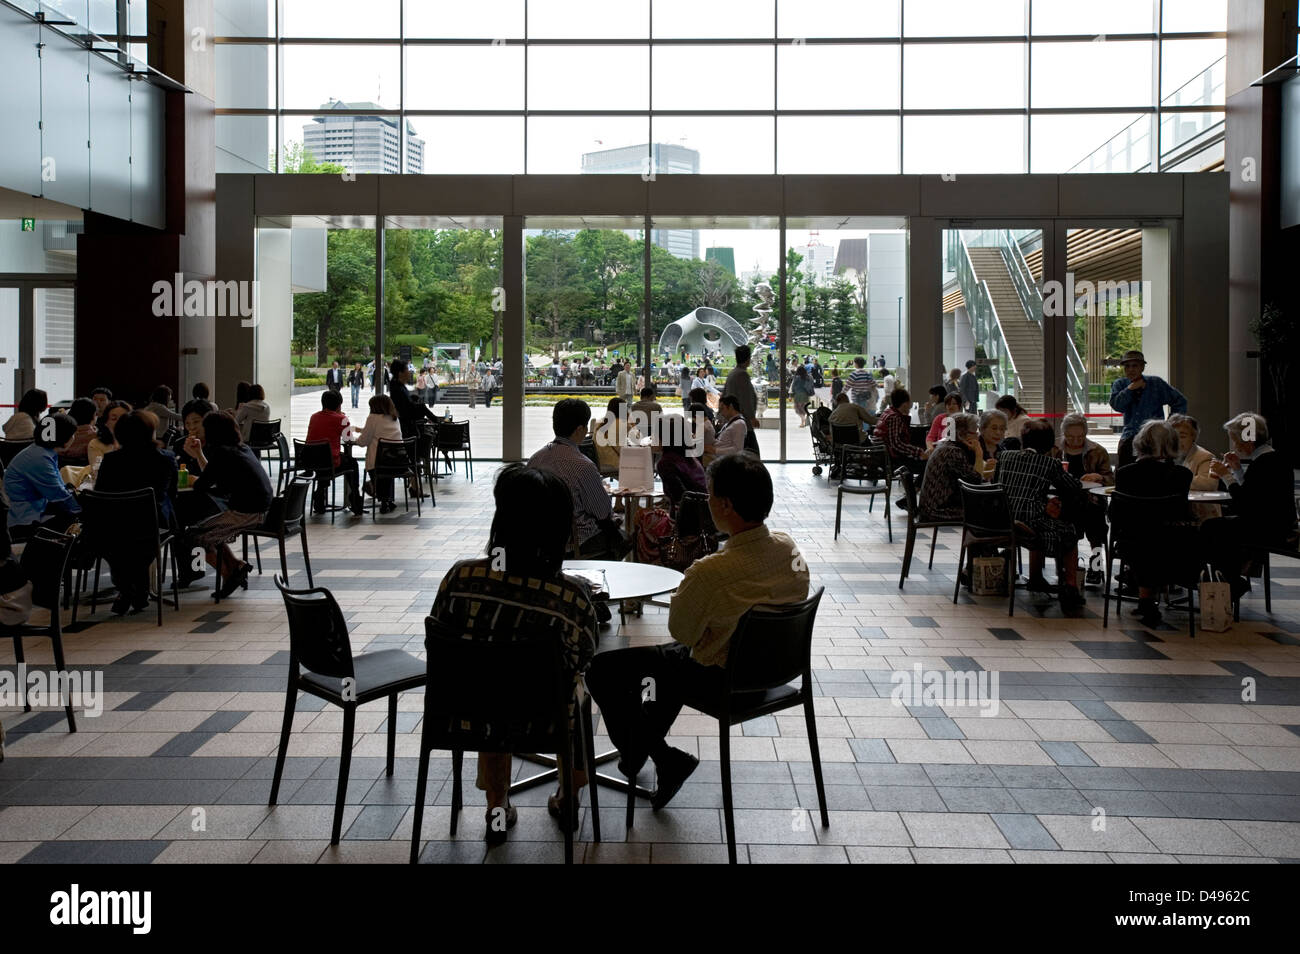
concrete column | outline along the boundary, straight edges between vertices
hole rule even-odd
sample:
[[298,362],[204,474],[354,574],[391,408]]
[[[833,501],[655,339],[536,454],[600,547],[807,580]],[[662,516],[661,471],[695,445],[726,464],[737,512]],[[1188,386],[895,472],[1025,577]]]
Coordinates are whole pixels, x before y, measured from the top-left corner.
[[[931,385],[943,358],[943,319],[942,304],[943,290],[942,241],[943,229],[935,218],[917,216],[910,219],[907,237],[905,315],[904,344],[908,389],[915,400],[920,400]],[[886,315],[886,324],[891,318],[897,322],[897,315]]]
[[291,433],[293,377],[290,355],[292,351],[293,295],[291,281],[292,259],[292,230],[283,228],[258,229],[257,260],[259,303],[256,317],[254,375],[248,379],[264,388],[272,417],[281,419],[281,431],[286,434]]
[[1167,228],[1143,228],[1141,241],[1142,257],[1141,263],[1143,287],[1142,315],[1133,319],[1140,322],[1142,337],[1142,348],[1150,373],[1164,378],[1180,388],[1180,383],[1172,379],[1171,354],[1171,260],[1172,250],[1170,233]]
[[507,462],[523,460],[523,416],[525,361],[524,278],[525,271],[523,227],[523,216],[508,215],[503,220],[502,284],[505,294],[505,309],[502,315],[502,349],[503,371],[501,408],[503,417],[502,460]]

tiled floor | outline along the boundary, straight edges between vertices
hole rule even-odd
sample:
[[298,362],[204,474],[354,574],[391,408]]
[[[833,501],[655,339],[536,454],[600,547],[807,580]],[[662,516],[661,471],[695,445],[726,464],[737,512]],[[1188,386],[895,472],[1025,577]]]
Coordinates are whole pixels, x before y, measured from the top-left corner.
[[[897,586],[905,523],[896,519],[889,544],[880,507],[847,498],[841,539],[832,541],[835,493],[804,464],[773,468],[778,497],[771,525],[795,534],[818,584],[826,587],[813,643],[818,722],[832,824],[821,829],[802,716],[778,715],[735,729],[732,750],[740,860],[843,862],[1116,862],[1291,861],[1300,854],[1300,569],[1281,560],[1274,570],[1274,614],[1266,618],[1258,583],[1233,631],[1189,638],[1180,615],[1159,630],[1146,630],[1129,617],[1103,630],[1099,594],[1076,619],[1036,597],[1022,596],[1011,619],[1003,599],[966,597],[952,604],[955,532],[942,534],[933,572],[918,558],[904,590]],[[386,710],[381,702],[360,712],[342,844],[328,847],[342,715],[309,698],[301,700],[278,808],[267,808],[287,658],[286,622],[269,572],[219,608],[195,588],[159,630],[150,615],[113,620],[102,606],[93,623],[66,636],[69,665],[105,674],[104,712],[68,734],[60,711],[0,710],[9,738],[0,773],[0,862],[403,862],[408,854],[422,697],[410,692],[400,699],[396,776],[384,777]],[[423,620],[445,568],[480,549],[490,517],[492,464],[482,464],[472,485],[461,476],[440,484],[437,509],[380,519],[315,520],[309,530],[316,580],[334,590],[352,626],[355,649],[422,648]],[[667,811],[638,807],[633,829],[623,832],[620,795],[602,790],[603,844],[593,844],[586,804],[578,856],[589,862],[725,862],[716,727],[710,719],[684,711],[671,741],[703,761]],[[485,851],[471,762],[464,768],[469,798],[456,839],[448,838],[450,758],[433,759],[422,859],[439,862],[558,861],[563,844],[538,788],[518,797],[520,821],[505,847]],[[998,675],[997,711],[954,705],[896,705],[891,675],[921,667]],[[665,640],[663,612],[649,607],[644,617],[606,631],[601,648]],[[49,664],[48,646],[31,642],[29,662]],[[297,547],[290,548],[292,579],[306,584]],[[12,648],[3,647],[0,666],[12,670]]]

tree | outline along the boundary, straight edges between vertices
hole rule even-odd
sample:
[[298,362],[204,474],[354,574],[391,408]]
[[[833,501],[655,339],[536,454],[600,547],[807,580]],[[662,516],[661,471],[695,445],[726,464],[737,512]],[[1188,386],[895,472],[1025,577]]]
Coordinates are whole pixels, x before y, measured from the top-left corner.
[[527,302],[529,315],[540,324],[551,341],[552,354],[558,359],[560,341],[573,326],[573,314],[588,302],[589,292],[581,286],[578,256],[570,239],[554,231],[546,231],[542,235],[530,237],[527,241],[526,274],[528,291]]
[[[318,162],[311,151],[305,148],[304,143],[295,142],[288,145],[285,151],[281,172],[288,174],[341,174],[346,172],[345,167],[338,163],[332,162]],[[274,155],[272,155],[269,165],[274,168]]]
[[366,336],[373,337],[374,317],[374,236],[371,230],[330,230],[327,240],[327,270],[326,289],[322,292],[296,295],[294,301],[294,340],[298,347],[315,347],[318,365],[323,366],[328,363],[331,351],[369,351]]

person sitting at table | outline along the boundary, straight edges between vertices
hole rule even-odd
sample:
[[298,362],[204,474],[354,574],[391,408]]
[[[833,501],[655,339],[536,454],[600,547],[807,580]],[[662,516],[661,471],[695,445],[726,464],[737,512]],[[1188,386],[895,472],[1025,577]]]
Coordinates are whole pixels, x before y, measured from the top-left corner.
[[740,452],[746,449],[746,439],[748,432],[748,425],[742,412],[739,399],[734,395],[725,395],[720,401],[715,437],[715,457],[719,458]]
[[184,433],[173,442],[171,449],[178,461],[178,466],[185,466],[191,477],[197,477],[201,472],[202,466],[198,459],[187,451],[187,444],[190,437],[198,438],[200,448],[204,441],[203,422],[207,414],[215,412],[216,408],[204,399],[193,399],[185,404],[181,413]]
[[552,472],[563,481],[572,494],[571,510],[583,556],[590,559],[604,554],[620,560],[627,552],[631,545],[622,529],[614,520],[611,502],[596,465],[579,450],[578,445],[587,434],[591,410],[584,400],[567,397],[555,404],[552,415],[554,440],[535,452],[528,462],[529,466]]
[[842,391],[835,399],[835,405],[828,418],[828,423],[830,427],[843,426],[857,426],[859,434],[859,444],[863,441],[868,430],[879,423],[879,418],[872,414],[865,408],[853,402],[847,392]]
[[609,400],[605,414],[601,419],[591,418],[589,433],[596,450],[599,470],[602,474],[617,475],[621,450],[627,443],[631,431],[625,409],[627,403],[621,396],[615,396]]
[[692,445],[698,452],[700,465],[706,469],[716,455],[716,429],[707,413],[709,409],[705,405],[693,402],[688,409],[687,420],[690,430],[689,439]]
[[698,456],[692,456],[693,444],[688,433],[686,419],[680,415],[664,415],[659,420],[657,443],[661,451],[654,469],[663,482],[663,489],[671,504],[671,510],[675,513],[683,494],[688,491],[707,493],[707,486],[705,473]]
[[[495,509],[484,558],[462,560],[453,565],[442,580],[430,616],[470,639],[504,642],[541,639],[554,641],[562,648],[565,667],[572,673],[575,690],[593,657],[597,641],[597,612],[588,590],[580,580],[563,576],[562,565],[570,533],[570,495],[561,478],[548,471],[515,462],[499,471],[494,487]],[[503,844],[517,819],[516,809],[508,802],[513,760],[509,752],[479,752],[477,787],[485,793],[487,804],[485,838],[489,845]],[[568,817],[558,792],[548,798],[548,811],[563,824]],[[574,795],[588,782],[584,771],[573,767]],[[509,732],[509,725],[492,725],[488,732]]]
[[143,408],[154,415],[157,419],[156,438],[162,440],[170,428],[183,426],[183,416],[172,409],[172,390],[167,385],[161,385],[152,392],[150,403]]
[[648,385],[640,390],[640,400],[632,404],[629,410],[629,422],[644,434],[653,433],[659,416],[663,413],[663,409],[656,399],[656,389],[654,385]]
[[929,428],[933,423],[935,416],[944,412],[946,407],[945,402],[947,391],[941,384],[929,388],[927,401],[918,408],[920,424]]
[[703,407],[703,410],[709,422],[716,425],[715,411],[709,404],[709,397],[710,393],[716,393],[716,387],[712,392],[706,387],[702,388],[693,388],[690,392],[690,402],[693,406],[697,404]]
[[200,462],[202,472],[194,486],[195,498],[206,494],[222,511],[189,530],[188,545],[205,548],[208,563],[219,570],[225,582],[215,595],[225,599],[241,586],[246,587],[251,566],[236,557],[227,543],[242,531],[258,526],[271,505],[273,495],[267,472],[252,450],[240,440],[238,427],[232,415],[224,412],[212,412],[203,419],[203,443],[196,437],[187,438],[186,451]]
[[[1056,558],[1058,576],[1058,598],[1063,609],[1074,609],[1084,605],[1085,600],[1077,585],[1077,528],[1062,517],[1063,512],[1077,505],[1083,487],[1076,475],[1065,471],[1060,461],[1049,456],[1056,439],[1050,422],[1039,419],[1030,419],[1022,432],[1023,449],[1003,451],[998,457],[994,480],[1004,486],[1013,518],[1028,527],[1036,537],[1034,549],[1030,551],[1030,571],[1027,589],[1033,592],[1052,592],[1043,575],[1045,555],[1049,554]],[[1058,499],[1048,500],[1048,490],[1057,492]]]
[[889,406],[881,416],[874,430],[875,437],[884,443],[888,451],[892,467],[905,466],[915,475],[920,476],[923,472],[929,451],[911,443],[910,422],[911,397],[905,388],[895,388],[888,396]]
[[[790,604],[807,599],[810,573],[792,537],[769,529],[765,522],[775,499],[770,473],[753,453],[743,452],[715,459],[708,472],[709,511],[719,532],[729,535],[721,549],[690,564],[672,599],[667,624],[672,643],[614,650],[596,656],[586,678],[587,687],[600,709],[605,728],[620,754],[619,768],[626,778],[634,778],[648,757],[655,762],[658,783],[651,802],[656,811],[666,806],[699,763],[695,756],[666,744],[666,738],[689,692],[718,696],[723,689],[729,642],[742,615],[756,604]],[[655,687],[649,699],[642,697],[647,685]]]
[[[155,435],[159,421],[151,411],[137,410],[118,420],[115,431],[119,446],[119,450],[105,457],[95,481],[95,491],[118,493],[148,488],[153,491],[158,525],[165,529],[172,526],[177,485],[177,462],[171,451],[161,449]],[[114,616],[148,608],[150,598],[149,569],[155,558],[154,546],[145,543],[132,546],[113,547],[106,554],[113,583],[119,592],[111,607]]]
[[[1110,521],[1121,536],[1120,553],[1139,589],[1139,601],[1135,613],[1144,625],[1157,626],[1162,619],[1156,599],[1157,588],[1173,583],[1184,584],[1194,576],[1199,560],[1195,531],[1187,501],[1192,475],[1188,469],[1178,466],[1179,439],[1175,430],[1165,421],[1149,420],[1142,425],[1133,441],[1135,461],[1117,470],[1114,483],[1116,492],[1142,500],[1133,504],[1122,498],[1111,498],[1109,510]],[[1166,506],[1155,505],[1162,497],[1169,501]]]
[[[366,472],[374,470],[380,441],[401,442],[402,435],[395,406],[388,395],[375,395],[369,401],[369,413],[362,430],[353,443],[366,448]],[[396,510],[394,495],[394,482],[392,477],[375,477],[370,492],[380,504],[380,513],[386,514]]]
[[[391,361],[390,368],[389,394],[396,410],[404,439],[417,438],[417,455],[423,460],[430,457],[432,444],[430,430],[424,426],[426,422],[436,422],[437,418],[429,407],[414,400],[408,388],[411,376],[409,365],[400,359],[396,358]],[[419,480],[411,482],[410,495],[414,497],[427,497]],[[450,460],[448,452],[444,452],[444,457]]]
[[[1051,456],[1062,461],[1068,472],[1078,477],[1086,490],[1096,486],[1110,486],[1114,483],[1109,454],[1106,449],[1088,439],[1088,421],[1084,414],[1072,411],[1062,419],[1062,437],[1052,449]],[[1105,499],[1089,493],[1083,500],[1076,516],[1093,554],[1105,551],[1107,532]],[[1085,578],[1087,585],[1100,585],[1103,581],[1102,571],[1089,559]]]
[[[1210,471],[1211,466],[1217,459],[1212,452],[1199,445],[1199,421],[1186,414],[1176,413],[1169,416],[1166,422],[1174,428],[1179,438],[1179,453],[1175,462],[1191,471],[1192,475],[1191,491],[1218,491],[1220,482]],[[1191,505],[1192,514],[1198,523],[1221,516],[1223,512],[1218,504],[1197,502]]]
[[87,449],[88,465],[88,474],[94,474],[97,463],[107,454],[118,448],[114,432],[117,421],[132,411],[131,405],[124,401],[111,401],[102,411],[97,422],[97,434],[90,442]]
[[1005,442],[1006,449],[1020,449],[1023,430],[1027,423],[1032,420],[1024,409],[1013,395],[1003,395],[995,403],[995,409],[1000,410],[1006,415],[1007,419]]
[[70,443],[77,427],[66,414],[55,414],[49,418],[53,426],[46,426],[45,419],[37,422],[32,444],[20,451],[4,471],[3,487],[9,502],[7,522],[11,537],[16,541],[28,539],[40,525],[62,533],[74,522],[81,508],[59,473],[58,452]]
[[271,410],[265,399],[265,393],[263,387],[259,384],[249,384],[248,388],[247,397],[237,408],[235,417],[240,429],[241,439],[246,443],[250,440],[254,421],[264,423],[269,421]]
[[90,394],[90,398],[96,406],[96,423],[98,423],[99,419],[105,412],[113,399],[112,391],[106,387],[100,387],[93,388]]
[[983,453],[985,460],[996,460],[1002,448],[1002,442],[1006,436],[1007,418],[1006,414],[999,410],[982,411],[979,416],[979,427]]
[[923,521],[962,520],[963,506],[959,480],[977,484],[984,482],[984,461],[975,415],[958,411],[951,414],[951,437],[940,441],[934,448],[927,462],[918,497],[919,519]]
[[76,398],[66,413],[77,426],[76,434],[66,449],[60,453],[60,464],[66,466],[85,466],[88,461],[88,449],[90,441],[96,437],[98,432],[94,422],[97,410],[93,401],[88,398]]
[[1211,565],[1231,582],[1234,601],[1250,589],[1248,574],[1252,547],[1294,545],[1296,526],[1293,471],[1288,456],[1274,450],[1267,422],[1263,416],[1248,412],[1237,415],[1223,426],[1229,435],[1230,451],[1211,465],[1210,470],[1231,496],[1233,515],[1207,520],[1201,527],[1202,540]]
[[30,389],[23,394],[14,413],[3,425],[4,439],[12,441],[29,441],[33,439],[36,422],[43,416],[49,405],[47,392],[37,389]]
[[[340,391],[326,390],[320,397],[322,408],[310,416],[305,439],[307,443],[327,443],[330,448],[333,470],[331,476],[343,475],[348,505],[354,515],[360,517],[365,510],[359,490],[357,462],[350,454],[343,455],[340,440],[351,433],[351,424],[342,412],[342,395]],[[313,498],[313,511],[318,514],[326,513],[326,494],[330,481],[317,478]]]
[[959,394],[953,393],[944,395],[942,409],[934,414],[929,423],[929,428],[926,438],[926,448],[932,448],[949,436],[946,432],[946,421],[953,415],[961,411],[962,400]]

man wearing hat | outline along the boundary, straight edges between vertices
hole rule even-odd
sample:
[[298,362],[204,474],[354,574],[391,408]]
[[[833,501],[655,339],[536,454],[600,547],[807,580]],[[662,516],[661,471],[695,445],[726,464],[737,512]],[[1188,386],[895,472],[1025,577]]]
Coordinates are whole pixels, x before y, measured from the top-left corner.
[[1165,420],[1164,406],[1168,405],[1172,413],[1187,413],[1186,397],[1161,377],[1142,374],[1146,364],[1143,353],[1135,349],[1124,352],[1121,362],[1125,376],[1114,381],[1109,402],[1112,409],[1122,414],[1124,422],[1118,449],[1119,467],[1123,467],[1135,460],[1132,448],[1132,440],[1147,420]]

